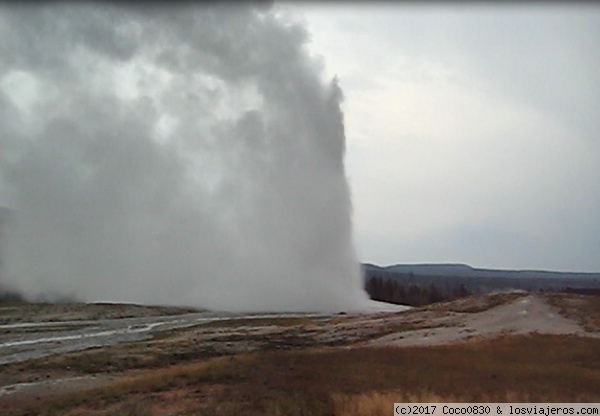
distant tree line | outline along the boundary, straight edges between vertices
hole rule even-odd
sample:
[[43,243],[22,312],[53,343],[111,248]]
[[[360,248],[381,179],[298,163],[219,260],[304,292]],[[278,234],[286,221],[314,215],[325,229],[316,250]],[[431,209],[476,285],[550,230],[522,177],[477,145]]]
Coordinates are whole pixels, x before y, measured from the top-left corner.
[[455,290],[450,293],[443,293],[436,285],[432,283],[427,286],[420,286],[415,284],[403,285],[392,279],[386,279],[381,276],[374,275],[370,277],[366,282],[365,288],[371,299],[390,303],[414,306],[422,306],[433,303],[469,296],[473,294],[461,283]]
[[479,295],[502,289],[508,290],[518,288],[533,293],[566,293],[584,295],[600,296],[600,287],[582,287],[562,286],[550,280],[545,287],[538,284],[531,285],[531,279],[526,280],[519,285],[512,284],[504,289],[499,285],[486,287],[477,283],[476,279],[472,281],[452,282],[453,278],[439,278],[433,282],[425,277],[415,276],[411,273],[406,275],[400,275],[400,279],[383,274],[365,275],[365,288],[371,299],[390,303],[414,306],[422,306],[438,302],[451,300],[472,295]]

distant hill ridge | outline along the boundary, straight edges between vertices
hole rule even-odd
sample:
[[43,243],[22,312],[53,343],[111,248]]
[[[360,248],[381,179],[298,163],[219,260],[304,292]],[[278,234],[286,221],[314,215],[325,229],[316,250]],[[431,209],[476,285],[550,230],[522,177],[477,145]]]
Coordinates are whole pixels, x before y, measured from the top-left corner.
[[493,278],[500,278],[504,277],[511,278],[570,278],[600,279],[600,272],[596,273],[590,272],[564,272],[544,270],[527,270],[493,269],[477,268],[464,264],[457,263],[423,264],[399,264],[387,266],[380,266],[369,263],[365,263],[361,266],[366,270],[407,274],[412,274],[416,276],[474,277]]
[[600,273],[562,272],[539,270],[501,270],[474,268],[464,264],[400,264],[383,267],[372,264],[362,264],[365,288],[373,300],[418,306],[439,301],[465,296],[472,294],[477,295],[502,291],[523,290],[531,292],[561,292],[600,295]]

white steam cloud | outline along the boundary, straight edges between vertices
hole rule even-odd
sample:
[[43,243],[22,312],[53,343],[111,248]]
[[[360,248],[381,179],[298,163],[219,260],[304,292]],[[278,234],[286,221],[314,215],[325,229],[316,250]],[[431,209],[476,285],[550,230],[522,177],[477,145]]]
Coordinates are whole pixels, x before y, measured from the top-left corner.
[[31,296],[67,295],[84,299],[195,305],[224,310],[336,310],[361,308],[366,302],[352,240],[350,200],[343,163],[345,141],[338,85],[320,80],[319,64],[304,50],[307,34],[302,26],[284,21],[268,6],[175,6],[53,3],[45,6],[0,6],[0,187],[13,211],[3,239],[3,284]]

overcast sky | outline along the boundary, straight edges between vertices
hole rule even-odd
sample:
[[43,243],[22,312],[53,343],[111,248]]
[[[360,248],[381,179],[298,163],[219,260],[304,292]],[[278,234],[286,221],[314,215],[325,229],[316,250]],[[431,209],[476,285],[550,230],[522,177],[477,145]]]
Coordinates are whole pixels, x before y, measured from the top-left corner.
[[[337,75],[345,96],[346,170],[352,192],[355,240],[360,260],[379,264],[436,262],[461,262],[480,267],[600,271],[600,6],[586,3],[510,4],[506,6],[475,2],[419,5],[415,3],[276,3],[281,19],[304,20],[312,41],[307,46],[310,52],[322,58],[323,80]],[[4,77],[2,88],[23,100],[18,105],[28,108],[27,83],[17,77]],[[10,205],[10,196],[0,181],[0,205]]]
[[338,75],[345,94],[344,106],[347,142],[347,172],[353,194],[355,237],[361,261],[379,263],[462,262],[481,267],[600,271],[600,6],[592,4],[514,4],[460,3],[416,5],[415,3],[286,4],[282,8],[298,18],[304,18],[311,36],[310,52],[323,56],[327,76]]

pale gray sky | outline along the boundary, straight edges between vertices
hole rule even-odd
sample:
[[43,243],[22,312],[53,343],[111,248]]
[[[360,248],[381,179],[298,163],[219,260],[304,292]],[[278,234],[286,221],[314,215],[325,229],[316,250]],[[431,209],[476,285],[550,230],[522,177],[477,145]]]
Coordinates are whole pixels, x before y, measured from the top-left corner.
[[425,262],[463,262],[482,267],[600,271],[600,5],[563,3],[538,4],[434,3],[423,6],[413,3],[349,3],[313,4],[281,4],[282,14],[305,20],[311,39],[310,52],[323,57],[326,76],[338,75],[346,98],[344,103],[347,143],[346,167],[353,195],[355,236],[360,260],[379,264]]
[[[306,47],[322,60],[323,80],[337,75],[345,96],[346,170],[352,192],[355,241],[360,261],[382,264],[429,262],[462,262],[481,267],[600,271],[600,76],[600,6],[592,4],[555,3],[545,4],[430,3],[424,6],[413,3],[338,3],[322,4],[316,3],[274,3],[281,20],[304,21],[311,41]],[[38,97],[61,103],[60,95],[101,95],[108,82],[115,82],[116,99],[128,100],[139,95],[135,83],[149,90],[171,80],[168,71],[146,71],[143,59],[130,59],[129,54],[139,46],[114,40],[130,36],[115,30],[114,38],[97,36],[116,22],[98,20],[96,28],[77,25],[78,17],[64,16],[70,29],[84,34],[76,41],[85,46],[66,51],[63,44],[52,46],[55,37],[64,36],[51,21],[46,27],[54,37],[46,38],[28,29],[47,21],[49,17],[18,27],[32,39],[5,30],[11,22],[0,19],[0,32],[10,56],[0,50],[1,89],[12,105],[0,102],[0,131],[7,137],[39,135],[38,124],[29,109],[38,105]],[[60,68],[66,67],[91,76],[82,91],[65,88],[59,92],[57,85],[79,85]],[[162,113],[157,129],[168,135],[173,129],[173,119]],[[0,181],[0,205],[11,205],[10,189]],[[227,103],[239,103],[239,91],[214,110],[227,118]],[[12,43],[39,45],[39,49],[13,50]],[[225,78],[233,76],[239,64],[222,68]],[[208,80],[208,89],[227,90],[215,80]],[[95,55],[86,55],[88,46],[104,58],[95,63]],[[252,106],[253,91],[241,102]],[[111,67],[113,61],[130,60],[126,65]],[[273,45],[263,45],[266,51],[279,47],[272,37]],[[202,30],[191,26],[177,30],[194,32]],[[179,100],[159,90],[151,92]],[[232,57],[241,52],[232,47]],[[154,115],[139,114],[140,120]],[[46,77],[54,82],[39,83]],[[175,91],[186,87],[177,83]],[[178,109],[187,112],[187,104]]]

